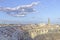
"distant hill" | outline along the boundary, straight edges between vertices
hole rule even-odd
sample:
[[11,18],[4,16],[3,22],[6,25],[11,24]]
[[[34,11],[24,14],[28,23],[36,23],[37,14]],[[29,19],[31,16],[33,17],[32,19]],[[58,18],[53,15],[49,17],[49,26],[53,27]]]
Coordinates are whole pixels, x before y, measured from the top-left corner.
[[20,22],[18,21],[6,20],[0,20],[0,24],[20,24]]

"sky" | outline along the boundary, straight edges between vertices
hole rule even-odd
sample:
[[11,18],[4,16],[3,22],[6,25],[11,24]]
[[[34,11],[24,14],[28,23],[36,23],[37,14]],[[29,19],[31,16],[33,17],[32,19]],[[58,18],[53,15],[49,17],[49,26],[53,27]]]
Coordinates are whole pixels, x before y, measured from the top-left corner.
[[26,16],[22,17],[14,17],[7,14],[5,13],[7,12],[1,12],[0,10],[0,20],[1,22],[0,23],[4,23],[4,20],[7,24],[7,22],[10,23],[34,23],[47,22],[48,18],[50,18],[51,22],[54,23],[58,23],[60,19],[60,0],[0,0],[0,7],[14,7],[18,6],[31,4],[33,2],[39,2],[37,1],[41,2],[36,6],[34,7],[38,12],[27,14]]

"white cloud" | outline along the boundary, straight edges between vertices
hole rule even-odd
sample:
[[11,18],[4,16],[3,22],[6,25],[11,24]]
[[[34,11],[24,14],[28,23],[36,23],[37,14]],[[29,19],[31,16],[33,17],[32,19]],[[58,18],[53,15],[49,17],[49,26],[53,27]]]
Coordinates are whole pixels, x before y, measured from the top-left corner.
[[[24,16],[24,13],[32,13],[32,12],[36,12],[35,9],[32,7],[36,5],[39,3],[39,1],[38,2],[34,2],[28,5],[22,5],[22,6],[18,6],[14,8],[10,8],[10,7],[0,7],[0,11],[7,12],[9,15],[13,15],[11,12],[14,12],[14,15],[16,15],[16,16],[20,16],[19,14],[23,13]],[[8,13],[9,11],[10,13]],[[10,13],[11,13],[11,14]],[[17,15],[16,14],[17,14]]]

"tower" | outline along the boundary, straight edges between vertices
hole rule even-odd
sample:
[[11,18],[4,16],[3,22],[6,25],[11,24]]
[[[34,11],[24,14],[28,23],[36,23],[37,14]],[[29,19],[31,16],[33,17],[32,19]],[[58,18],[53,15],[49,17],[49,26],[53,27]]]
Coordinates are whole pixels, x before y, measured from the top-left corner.
[[48,18],[48,26],[50,26],[50,18]]

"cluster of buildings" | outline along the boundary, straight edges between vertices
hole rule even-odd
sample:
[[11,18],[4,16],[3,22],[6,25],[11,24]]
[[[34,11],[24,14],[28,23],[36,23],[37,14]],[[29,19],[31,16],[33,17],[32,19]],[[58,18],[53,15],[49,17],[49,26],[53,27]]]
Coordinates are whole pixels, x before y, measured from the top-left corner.
[[36,37],[38,35],[50,33],[60,33],[60,25],[56,24],[50,24],[50,19],[48,19],[48,24],[43,23],[41,24],[32,24],[26,25],[20,28],[23,29],[21,30],[27,31],[32,38]]
[[28,24],[24,25],[18,24],[4,24],[0,25],[0,27],[8,26],[12,27],[10,26],[14,27],[12,26],[17,26],[17,28],[26,32],[26,34],[30,34],[28,35],[32,37],[30,38],[34,38],[38,35],[50,33],[60,33],[60,25],[56,24],[52,24],[50,23],[50,19],[48,19],[48,23],[47,24],[43,23],[37,24]]

